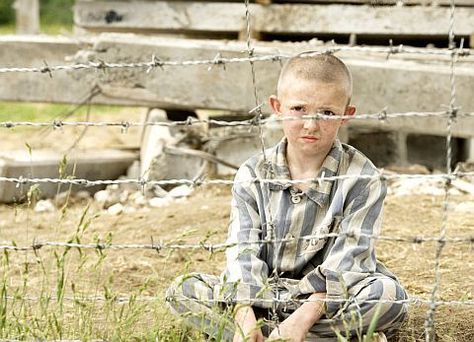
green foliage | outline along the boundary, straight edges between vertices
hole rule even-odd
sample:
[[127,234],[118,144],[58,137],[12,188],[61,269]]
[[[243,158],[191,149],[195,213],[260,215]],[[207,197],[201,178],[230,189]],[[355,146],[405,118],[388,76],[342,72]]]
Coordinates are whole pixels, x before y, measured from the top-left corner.
[[[71,26],[73,23],[73,10],[74,0],[40,0],[40,14],[41,22],[44,26],[59,24],[65,26]],[[0,25],[4,25],[13,24],[15,21],[15,13],[13,7],[14,0],[0,0]]]
[[13,23],[15,18],[14,15],[14,11],[12,7],[14,0],[4,0],[0,1],[0,25],[6,24]]
[[73,10],[74,0],[40,0],[40,12],[41,20],[42,24],[56,24],[73,25]]

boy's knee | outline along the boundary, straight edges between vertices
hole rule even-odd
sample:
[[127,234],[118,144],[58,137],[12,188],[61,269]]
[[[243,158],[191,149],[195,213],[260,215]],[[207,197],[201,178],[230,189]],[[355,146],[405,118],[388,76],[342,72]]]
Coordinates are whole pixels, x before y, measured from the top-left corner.
[[196,273],[189,273],[191,274],[182,275],[178,277],[172,282],[170,286],[166,292],[166,297],[168,301],[178,298],[185,299],[212,299],[213,295],[212,290],[214,286],[218,281],[217,277],[204,274]]
[[377,322],[377,326],[383,329],[385,328],[398,326],[405,318],[407,311],[407,303],[403,302],[408,298],[406,292],[398,282],[391,278],[387,277],[376,278],[368,287],[367,291],[361,300],[367,300],[369,308],[367,312],[374,313],[378,313]]

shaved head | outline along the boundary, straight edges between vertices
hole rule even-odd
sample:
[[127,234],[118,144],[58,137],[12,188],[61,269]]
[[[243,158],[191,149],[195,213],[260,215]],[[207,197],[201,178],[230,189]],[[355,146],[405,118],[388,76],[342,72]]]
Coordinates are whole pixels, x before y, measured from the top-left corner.
[[336,84],[340,85],[346,94],[349,105],[352,94],[352,77],[350,72],[346,65],[338,58],[332,55],[326,54],[322,54],[306,57],[307,53],[303,53],[288,60],[286,64],[282,68],[278,82],[277,90],[277,94],[281,94],[285,86],[292,86],[287,81],[291,79],[299,79],[318,82]]

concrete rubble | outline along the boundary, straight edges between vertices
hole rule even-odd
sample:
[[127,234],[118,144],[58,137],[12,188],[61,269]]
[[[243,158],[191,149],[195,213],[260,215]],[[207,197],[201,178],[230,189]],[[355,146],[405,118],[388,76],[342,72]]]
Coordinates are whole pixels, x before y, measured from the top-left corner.
[[[111,149],[103,150],[93,150],[73,152],[67,155],[51,150],[29,150],[22,150],[0,151],[0,176],[16,179],[41,178],[66,179],[109,180],[113,180],[126,173],[127,169],[137,157],[135,153]],[[32,188],[42,198],[52,198],[58,193],[70,188],[73,193],[85,189],[93,194],[104,186],[64,185],[59,185],[53,182],[42,183],[32,184],[25,182],[19,186],[12,182],[0,182],[0,202],[9,203],[24,200]]]

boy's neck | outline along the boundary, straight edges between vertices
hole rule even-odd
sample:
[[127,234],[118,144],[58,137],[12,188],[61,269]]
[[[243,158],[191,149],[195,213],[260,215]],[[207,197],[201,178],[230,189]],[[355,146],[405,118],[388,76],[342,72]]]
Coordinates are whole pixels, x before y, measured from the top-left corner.
[[[295,150],[294,152],[289,144],[287,148],[287,153],[286,157],[290,174],[292,179],[302,179],[313,178],[317,176],[322,165],[326,157],[328,152],[314,155],[309,155],[298,153]],[[305,191],[309,188],[309,184],[297,184],[296,187],[304,191]]]

